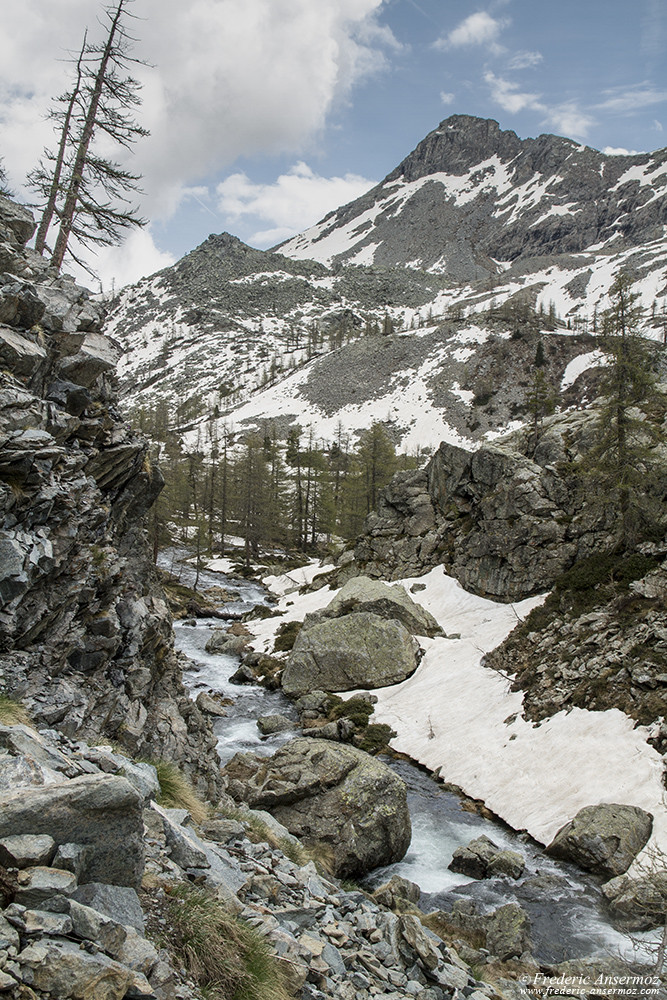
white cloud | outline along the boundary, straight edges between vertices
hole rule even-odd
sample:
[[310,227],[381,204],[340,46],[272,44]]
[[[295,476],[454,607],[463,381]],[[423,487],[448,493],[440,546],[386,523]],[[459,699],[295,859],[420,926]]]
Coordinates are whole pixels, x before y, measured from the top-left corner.
[[[317,136],[337,102],[345,101],[356,82],[387,67],[386,52],[401,48],[391,32],[376,21],[382,0],[224,0],[134,0],[130,30],[138,39],[134,53],[152,65],[135,67],[142,84],[143,105],[136,114],[151,136],[138,142],[130,168],[143,174],[141,212],[153,219],[167,219],[198,184],[242,156],[302,150]],[[77,49],[86,23],[96,41],[102,34],[96,20],[100,10],[99,0],[69,0],[58,3],[26,0],[3,11],[3,30],[0,36],[0,116],[3,122],[3,157],[11,186],[18,191],[27,171],[35,164],[44,145],[54,143],[50,124],[42,119],[53,97],[67,88],[71,67],[59,60],[67,49]]]
[[452,104],[456,96],[452,93],[441,91],[440,94],[440,100],[444,105],[448,105]]
[[494,18],[484,10],[470,15],[446,35],[438,39],[433,45],[440,50],[478,45],[487,47],[496,52],[502,51],[497,41],[502,30],[511,22],[507,18],[498,19]]
[[374,182],[354,174],[328,178],[316,175],[306,163],[300,162],[270,184],[253,183],[243,172],[232,174],[217,186],[218,210],[234,222],[242,217],[253,216],[265,225],[249,238],[254,245],[270,246],[312,225],[332,210],[358,197],[373,186]]
[[656,131],[661,132],[663,131],[663,126],[662,124],[659,120],[655,119],[654,120],[652,124],[652,128]]
[[491,89],[491,97],[505,110],[511,113],[516,113],[528,108],[542,111],[546,110],[546,106],[540,99],[541,95],[519,91],[519,85],[500,77],[495,76],[490,70],[484,74],[484,79]]
[[640,151],[634,150],[629,150],[625,148],[621,147],[617,147],[605,146],[602,151],[606,155],[617,155],[621,156],[630,155],[635,155]]
[[508,68],[514,70],[519,70],[527,68],[533,68],[543,61],[543,57],[541,53],[536,51],[524,51],[515,54],[508,63]]
[[596,124],[596,120],[586,112],[579,108],[575,102],[571,102],[564,104],[547,108],[547,116],[544,122],[556,129],[558,133],[568,137],[582,138],[589,134],[592,127]]
[[[175,263],[176,259],[172,254],[161,251],[155,244],[149,228],[133,230],[121,246],[104,247],[98,250],[94,256],[88,255],[87,259],[98,277],[103,289],[106,293],[137,281],[142,277],[153,273]],[[65,270],[86,286],[94,284],[89,274],[76,265],[66,261]]]
[[667,102],[667,90],[659,90],[649,85],[641,84],[625,89],[617,88],[604,92],[609,95],[606,100],[595,106],[601,110],[623,113],[630,113],[642,108],[661,103]]

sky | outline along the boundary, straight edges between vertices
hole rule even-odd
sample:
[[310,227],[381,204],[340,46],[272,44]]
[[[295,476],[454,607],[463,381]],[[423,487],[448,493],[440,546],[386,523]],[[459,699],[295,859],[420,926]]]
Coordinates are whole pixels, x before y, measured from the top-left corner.
[[[442,120],[455,113],[494,119],[523,138],[554,132],[611,153],[652,151],[667,146],[667,2],[663,0],[491,0],[482,4],[465,0],[189,0],[130,0],[128,27],[135,39],[134,54],[146,63],[133,69],[142,86],[138,120],[151,134],[136,144],[131,155],[101,147],[142,178],[138,207],[150,225],[133,232],[122,246],[100,250],[90,261],[107,291],[171,264],[212,234],[228,231],[253,246],[265,249],[301,231],[379,182]],[[31,199],[24,179],[45,148],[57,145],[47,113],[53,98],[67,89],[73,71],[67,55],[78,50],[85,27],[94,41],[103,39],[100,0],[24,0],[6,6],[0,38],[0,155],[11,186],[20,201]]]

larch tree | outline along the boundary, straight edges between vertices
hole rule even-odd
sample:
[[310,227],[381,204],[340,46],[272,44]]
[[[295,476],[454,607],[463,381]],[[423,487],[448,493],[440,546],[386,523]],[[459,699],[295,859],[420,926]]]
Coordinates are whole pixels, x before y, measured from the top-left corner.
[[36,249],[43,253],[47,248],[48,229],[56,223],[57,233],[50,263],[59,270],[67,253],[81,264],[71,245],[72,237],[82,246],[107,246],[119,243],[125,229],[146,224],[128,199],[128,193],[137,191],[140,177],[95,151],[95,138],[130,149],[136,140],[149,133],[133,119],[132,110],[140,102],[138,81],[128,74],[128,66],[139,61],[129,56],[133,40],[124,26],[132,0],[117,0],[116,5],[106,9],[106,40],[100,45],[89,45],[86,36],[76,63],[75,80],[70,90],[58,99],[59,108],[52,109],[51,116],[58,125],[59,142],[57,152],[45,151],[45,157],[28,178],[43,207],[37,234]]

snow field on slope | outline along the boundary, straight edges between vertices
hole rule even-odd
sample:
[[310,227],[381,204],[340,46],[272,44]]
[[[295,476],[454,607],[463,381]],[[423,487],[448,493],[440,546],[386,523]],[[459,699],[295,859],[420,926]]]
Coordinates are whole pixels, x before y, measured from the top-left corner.
[[[419,639],[426,652],[414,675],[399,684],[377,690],[374,721],[391,725],[398,734],[391,745],[464,790],[470,796],[480,800],[516,830],[524,830],[544,845],[583,807],[610,801],[639,806],[654,815],[653,836],[637,860],[647,859],[652,843],[667,851],[667,797],[662,783],[663,759],[646,741],[651,732],[617,709],[597,713],[581,709],[560,712],[536,726],[522,718],[522,692],[511,692],[509,678],[481,665],[482,656],[497,646],[543,597],[531,598],[513,605],[500,604],[467,592],[438,566],[424,576],[398,581],[409,591],[414,582],[427,588],[410,596],[435,616],[446,633],[460,638]],[[270,653],[276,629],[284,621],[303,620],[305,614],[327,605],[337,592],[325,587],[317,592],[282,596],[278,606],[284,617],[249,623],[258,647]],[[287,579],[298,584],[299,570],[286,574]],[[278,591],[284,593],[285,579],[280,577]],[[307,577],[317,571],[310,565]]]

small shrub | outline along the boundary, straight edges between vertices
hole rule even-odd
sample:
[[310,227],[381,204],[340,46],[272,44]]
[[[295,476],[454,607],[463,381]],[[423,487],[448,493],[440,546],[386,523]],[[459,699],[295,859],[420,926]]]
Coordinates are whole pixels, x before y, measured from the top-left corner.
[[396,737],[397,733],[387,724],[369,724],[363,732],[359,748],[368,753],[374,755],[387,748],[391,739]]
[[266,941],[257,931],[227,913],[220,902],[207,892],[183,882],[169,893],[168,920],[170,927],[170,945],[187,971],[205,991],[210,1000],[287,1000],[288,996],[281,973]]
[[0,724],[5,725],[15,725],[20,724],[27,725],[31,725],[31,720],[29,715],[24,706],[4,694],[0,694]]
[[274,643],[274,652],[286,652],[292,650],[297,636],[302,628],[302,623],[297,621],[283,622],[278,628]]
[[187,809],[194,823],[200,824],[209,817],[209,807],[196,793],[191,783],[179,769],[171,762],[161,760],[151,762],[156,767],[160,789],[158,804],[168,808],[178,808]]
[[346,700],[340,699],[330,707],[328,715],[330,720],[334,721],[342,718],[346,718],[350,720],[357,726],[364,729],[368,724],[368,720],[373,713],[373,705],[365,699],[357,696]]

